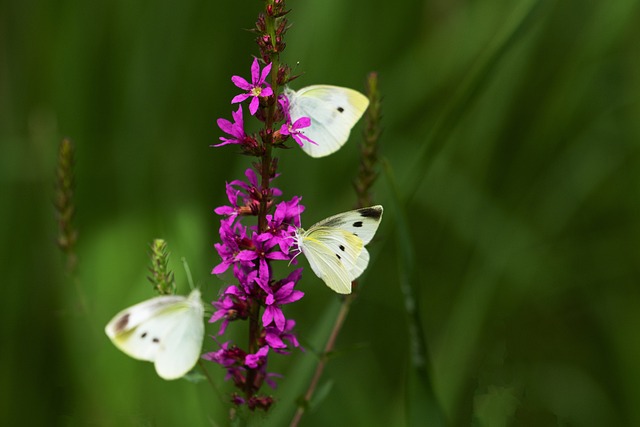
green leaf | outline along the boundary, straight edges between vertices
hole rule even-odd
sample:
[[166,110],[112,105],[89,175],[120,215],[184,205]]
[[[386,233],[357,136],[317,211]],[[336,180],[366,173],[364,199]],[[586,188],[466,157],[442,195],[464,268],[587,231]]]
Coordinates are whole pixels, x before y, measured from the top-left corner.
[[416,292],[420,287],[415,252],[406,213],[403,207],[403,202],[391,167],[387,162],[383,162],[385,175],[390,188],[392,210],[395,214],[396,228],[396,238],[398,258],[398,274],[400,286],[404,299],[404,307],[407,314],[410,343],[411,347],[410,351],[411,367],[408,378],[407,398],[408,425],[413,426],[429,425],[434,427],[445,425],[443,413],[435,397],[428,367],[429,359],[425,334],[421,321],[418,300]]

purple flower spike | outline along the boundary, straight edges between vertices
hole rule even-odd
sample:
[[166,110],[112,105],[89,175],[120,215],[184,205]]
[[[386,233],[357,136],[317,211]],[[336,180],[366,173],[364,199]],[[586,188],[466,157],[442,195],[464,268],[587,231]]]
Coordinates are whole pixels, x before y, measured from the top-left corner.
[[232,81],[237,87],[246,91],[246,93],[240,94],[234,97],[231,102],[234,103],[242,102],[248,98],[252,97],[249,107],[250,114],[254,116],[259,106],[259,97],[268,97],[273,95],[273,91],[269,84],[265,82],[267,77],[271,70],[272,64],[270,63],[265,66],[260,73],[260,66],[257,58],[254,58],[251,68],[251,75],[252,81],[251,83],[239,76],[232,76]]
[[[265,383],[272,387],[276,386],[273,378],[279,376],[267,371],[268,354],[284,355],[299,346],[294,330],[295,321],[285,316],[283,306],[300,300],[305,294],[294,288],[301,277],[302,269],[293,270],[284,279],[276,279],[271,264],[280,261],[291,263],[295,251],[290,251],[296,240],[292,238],[300,224],[300,216],[304,209],[300,197],[296,196],[288,200],[275,201],[283,192],[273,185],[263,188],[262,177],[250,168],[245,171],[245,180],[233,180],[225,184],[227,204],[215,208],[215,212],[221,216],[219,231],[220,241],[213,245],[220,259],[211,272],[226,281],[231,271],[234,277],[233,283],[227,284],[216,300],[212,302],[214,312],[208,321],[219,323],[218,337],[225,335],[235,322],[242,321],[256,322],[250,352],[228,342],[222,344],[214,337],[219,349],[202,355],[203,359],[219,364],[226,370],[225,379],[233,382],[243,393],[257,393]],[[232,137],[222,140],[227,144],[239,143],[245,137],[244,147],[251,138],[244,134],[241,109],[234,113],[234,123],[220,119],[219,126]],[[245,405],[250,408],[268,408],[272,402],[272,398],[254,394],[247,399],[238,397],[233,399],[235,405]],[[267,199],[267,212],[262,226],[245,224],[246,220],[258,215],[261,203]],[[257,67],[254,71],[255,81],[265,77],[269,69],[263,70],[260,77]],[[251,313],[257,308],[262,316],[251,317]],[[275,172],[268,180],[275,180],[279,176]],[[297,127],[306,125],[303,120]]]

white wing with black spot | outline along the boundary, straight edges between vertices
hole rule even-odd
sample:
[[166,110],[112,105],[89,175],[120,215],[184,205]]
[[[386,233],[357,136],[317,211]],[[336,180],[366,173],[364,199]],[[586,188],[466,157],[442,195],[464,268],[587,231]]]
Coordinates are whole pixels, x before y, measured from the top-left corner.
[[176,379],[190,371],[199,359],[204,333],[203,307],[199,290],[194,290],[188,297],[180,296],[159,296],[132,306],[118,313],[105,327],[106,334],[117,347],[126,354],[136,359],[154,362],[158,375],[165,379]]
[[313,271],[320,278],[334,291],[343,294],[351,293],[351,282],[360,276],[367,267],[369,262],[369,252],[363,247],[373,239],[382,217],[383,209],[381,205],[359,209],[332,216],[321,221],[314,225],[307,231],[299,229],[296,235],[297,245],[308,260]]
[[361,93],[352,89],[342,87],[326,85],[312,85],[296,91],[286,88],[285,93],[289,100],[291,121],[294,122],[303,116],[311,119],[311,125],[301,130],[304,135],[313,140],[316,144],[305,142],[302,148],[309,156],[317,158],[326,156],[333,153],[341,148],[349,138],[350,132],[353,127],[361,117],[369,104],[368,98]]

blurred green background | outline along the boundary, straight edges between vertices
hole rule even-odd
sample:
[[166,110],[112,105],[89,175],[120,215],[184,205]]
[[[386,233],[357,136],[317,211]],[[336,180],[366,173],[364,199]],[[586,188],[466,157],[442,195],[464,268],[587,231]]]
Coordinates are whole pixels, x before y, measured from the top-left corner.
[[[640,149],[640,2],[632,0],[571,0],[289,1],[291,27],[283,59],[304,74],[293,87],[324,83],[363,89],[366,73],[377,70],[384,99],[381,153],[390,167],[376,185],[376,201],[386,207],[369,270],[321,383],[325,396],[303,418],[302,425],[399,426],[407,425],[496,426],[640,426]],[[206,383],[166,382],[157,377],[151,365],[128,358],[109,342],[102,328],[118,310],[154,295],[146,278],[148,244],[157,236],[167,239],[181,293],[188,290],[180,258],[185,256],[208,301],[215,298],[223,282],[209,272],[220,261],[212,245],[218,241],[215,207],[226,202],[223,182],[240,178],[251,160],[230,147],[211,149],[220,134],[214,120],[231,115],[232,74],[247,75],[256,47],[250,32],[262,1],[148,1],[10,0],[0,3],[0,249],[4,287],[0,315],[0,425],[135,426],[225,425],[227,411]],[[276,183],[287,196],[303,195],[306,225],[354,206],[351,183],[357,172],[360,124],[348,144],[330,158],[314,160],[295,149],[280,153],[281,176]],[[307,269],[301,285],[307,296],[287,309],[307,350],[270,358],[271,370],[284,374],[274,395],[281,401],[264,422],[286,426],[294,412],[293,401],[305,388],[339,300]],[[63,135],[76,143],[76,193],[79,271],[76,283],[63,273],[64,259],[55,245],[56,225],[53,208],[56,150]],[[411,283],[416,314],[407,313],[401,283]],[[230,388],[217,365],[209,370],[226,393]],[[424,344],[425,369],[416,364],[416,344]],[[217,348],[207,337],[204,351]]]

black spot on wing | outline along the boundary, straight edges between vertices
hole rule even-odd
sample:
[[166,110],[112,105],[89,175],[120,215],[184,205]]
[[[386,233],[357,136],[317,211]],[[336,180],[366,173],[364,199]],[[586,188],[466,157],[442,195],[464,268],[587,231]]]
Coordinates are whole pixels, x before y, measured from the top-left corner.
[[[143,339],[144,339],[148,337],[148,333],[149,332],[145,331],[141,333],[140,338]],[[159,343],[160,341],[160,339],[158,337],[154,337],[152,340],[153,343]]]
[[335,255],[337,256],[338,260],[341,260],[341,256],[340,255],[336,253]]
[[128,324],[129,318],[130,317],[129,313],[127,313],[118,320],[115,326],[116,333],[117,332],[121,332],[119,331],[125,330]]
[[341,251],[345,251],[345,247],[343,245],[339,245],[339,247]]
[[381,217],[382,213],[381,209],[380,209],[369,207],[365,208],[362,208],[357,210],[362,217],[368,218],[372,218],[377,220]]
[[358,227],[362,227],[363,224],[362,221],[357,221],[353,223],[353,227],[360,228]]
[[337,107],[337,111],[341,113],[345,112],[344,111],[344,108],[342,107]]

